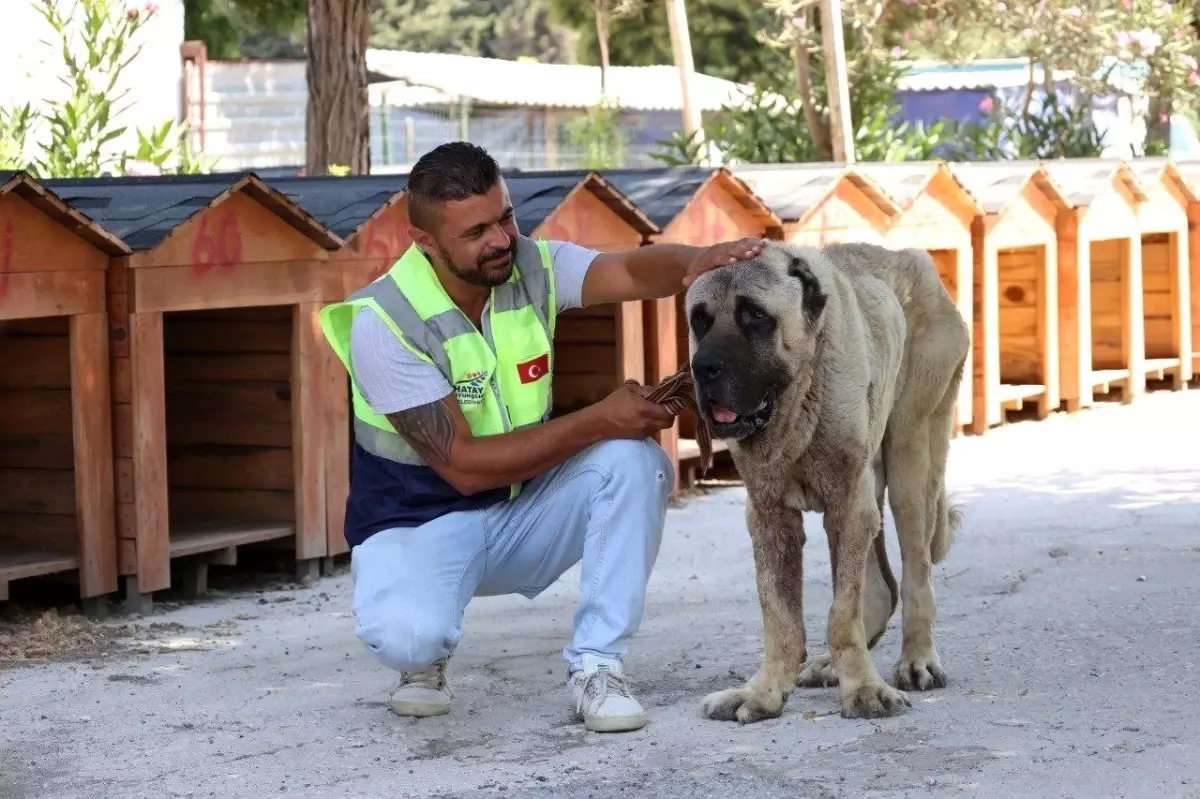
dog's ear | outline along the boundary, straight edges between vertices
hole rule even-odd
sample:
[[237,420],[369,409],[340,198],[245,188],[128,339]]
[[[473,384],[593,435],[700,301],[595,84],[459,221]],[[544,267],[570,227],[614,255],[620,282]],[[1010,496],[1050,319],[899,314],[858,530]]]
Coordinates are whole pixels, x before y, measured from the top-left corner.
[[822,290],[818,280],[805,260],[797,256],[792,256],[787,271],[790,276],[800,281],[803,291],[803,298],[802,305],[806,318],[810,325],[816,321],[825,307],[827,300],[827,296]]

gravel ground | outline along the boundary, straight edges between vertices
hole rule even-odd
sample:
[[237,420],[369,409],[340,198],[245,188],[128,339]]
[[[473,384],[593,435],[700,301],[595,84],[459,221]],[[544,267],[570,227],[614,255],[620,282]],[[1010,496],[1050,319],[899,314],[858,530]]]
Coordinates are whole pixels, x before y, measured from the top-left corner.
[[[735,684],[759,665],[761,627],[740,487],[721,488],[671,511],[643,628],[633,643],[629,667],[652,722],[640,732],[608,736],[586,732],[568,716],[559,650],[569,633],[579,571],[573,570],[534,603],[514,596],[476,600],[467,610],[464,639],[451,671],[457,703],[452,715],[421,721],[398,719],[385,708],[393,677],[365,654],[353,635],[348,575],[339,574],[307,587],[229,591],[145,618],[117,618],[105,624],[121,644],[88,656],[0,670],[0,798],[209,796],[398,797],[828,797],[1200,797],[1200,621],[1200,394],[1192,391],[1007,427],[953,442],[949,479],[956,499],[965,503],[965,526],[947,561],[936,568],[939,650],[951,682],[946,689],[913,696],[913,708],[891,720],[842,720],[835,689],[797,689],[781,718],[747,726],[703,720],[697,710],[703,694]],[[806,567],[809,649],[822,650],[831,583],[819,516],[809,516]],[[886,676],[900,649],[895,618],[874,659]],[[900,562],[889,515],[889,547],[894,565]]]

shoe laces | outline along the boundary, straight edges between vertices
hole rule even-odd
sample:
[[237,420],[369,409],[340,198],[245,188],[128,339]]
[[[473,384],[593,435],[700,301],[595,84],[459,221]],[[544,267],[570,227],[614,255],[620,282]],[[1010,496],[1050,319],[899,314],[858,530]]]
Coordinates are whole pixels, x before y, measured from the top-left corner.
[[632,699],[626,679],[610,670],[600,669],[587,676],[584,681],[583,690],[584,699],[589,703],[597,699],[603,700],[611,695]]
[[439,660],[423,670],[416,672],[401,672],[399,683],[401,686],[409,684],[422,684],[438,690],[444,689],[447,683],[445,673],[447,663],[443,660]]

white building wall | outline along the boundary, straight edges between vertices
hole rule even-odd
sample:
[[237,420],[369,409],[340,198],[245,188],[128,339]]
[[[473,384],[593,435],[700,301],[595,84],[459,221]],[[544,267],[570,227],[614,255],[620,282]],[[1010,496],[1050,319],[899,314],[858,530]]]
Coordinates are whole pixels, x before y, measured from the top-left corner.
[[[184,0],[155,0],[156,14],[134,37],[134,43],[143,45],[138,58],[124,70],[118,91],[129,89],[119,104],[129,109],[117,119],[129,128],[125,135],[111,143],[112,148],[136,149],[136,129],[158,126],[166,119],[178,120],[180,116],[181,80],[180,46],[184,38]],[[64,96],[68,90],[58,79],[66,73],[57,44],[49,48],[44,42],[54,43],[58,35],[32,5],[44,0],[0,0],[5,28],[11,32],[0,52],[0,103],[6,107]],[[126,8],[145,9],[146,0],[117,0]],[[70,9],[76,0],[56,0],[64,10]],[[81,42],[75,41],[73,50],[81,56],[86,50]]]

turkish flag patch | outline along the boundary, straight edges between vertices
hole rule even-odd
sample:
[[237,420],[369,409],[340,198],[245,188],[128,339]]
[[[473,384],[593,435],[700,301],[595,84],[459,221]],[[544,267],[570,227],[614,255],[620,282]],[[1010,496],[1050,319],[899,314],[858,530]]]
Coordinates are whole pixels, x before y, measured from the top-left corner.
[[521,363],[517,365],[517,372],[521,383],[526,384],[534,382],[545,376],[549,370],[549,353],[546,353],[532,360]]

